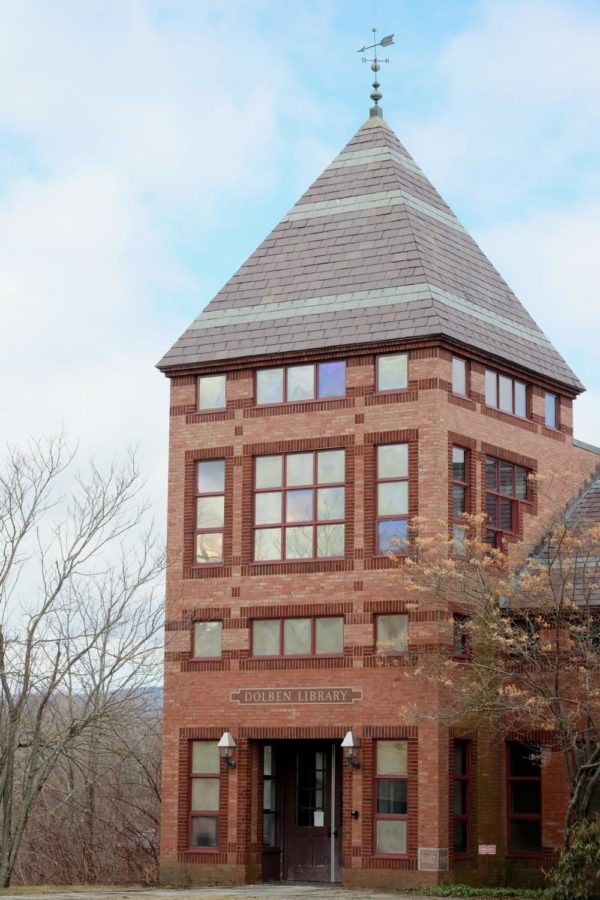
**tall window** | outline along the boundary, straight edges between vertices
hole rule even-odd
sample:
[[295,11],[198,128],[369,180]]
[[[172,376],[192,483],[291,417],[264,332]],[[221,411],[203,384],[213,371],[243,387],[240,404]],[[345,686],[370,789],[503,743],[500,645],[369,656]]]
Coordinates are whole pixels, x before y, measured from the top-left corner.
[[206,410],[222,408],[226,407],[226,374],[200,376],[197,383],[198,405],[198,410]]
[[468,854],[470,847],[471,785],[471,742],[464,740],[455,740],[453,744],[453,848],[456,855]]
[[402,855],[407,853],[408,780],[408,745],[406,741],[385,741],[376,742],[376,764],[375,787],[376,802],[375,821],[375,843],[376,853]]
[[388,354],[377,357],[377,391],[386,391],[404,389],[408,387],[408,354],[403,353],[399,354]]
[[219,814],[220,762],[217,741],[192,741],[190,836],[190,844],[191,848],[216,849],[218,845],[218,818]]
[[277,787],[275,767],[275,756],[272,745],[264,745],[263,750],[263,846],[273,848],[278,844],[277,825]]
[[256,403],[261,404],[272,404],[344,396],[346,391],[345,376],[346,364],[343,359],[313,364],[307,364],[258,370],[256,376]]
[[301,559],[339,557],[344,556],[345,480],[345,450],[329,450],[323,451],[255,457],[255,560]]
[[376,469],[377,489],[377,528],[376,544],[378,553],[395,552],[393,553],[407,553],[408,517],[408,444],[390,444],[377,447]]
[[395,652],[406,652],[408,648],[408,614],[393,614],[391,615],[378,615],[376,621],[376,648],[378,653]]
[[468,512],[468,451],[464,448],[457,446],[452,446],[452,503],[453,535],[453,549],[455,554],[464,555],[466,551],[465,544],[466,528],[463,515]]
[[532,855],[541,852],[541,762],[539,758],[539,748],[511,741],[508,745],[508,811],[509,853]]
[[225,466],[225,460],[209,460],[197,462],[196,532],[196,552],[195,557],[197,563],[218,563],[223,561],[224,502]]
[[218,621],[209,621],[205,622],[196,622],[194,626],[194,646],[193,653],[194,657],[203,658],[217,658],[221,657],[222,649],[222,622]]
[[544,406],[545,414],[545,426],[552,429],[557,429],[557,396],[551,393],[547,392],[545,394],[545,402]]
[[252,632],[252,651],[254,656],[326,655],[343,653],[344,646],[343,617],[319,617],[254,620]]
[[452,393],[463,396],[467,396],[467,361],[459,357],[452,357]]
[[523,418],[527,418],[527,387],[524,383],[492,370],[485,370],[485,402],[487,406],[495,407],[504,412],[512,414]]
[[499,549],[502,545],[502,536],[506,534],[513,535],[518,533],[519,525],[519,503],[528,500],[528,470],[521,466],[487,456],[485,464],[485,506],[487,515],[486,534],[486,542]]
[[467,655],[469,648],[469,636],[468,627],[469,619],[466,615],[458,613],[453,613],[452,618],[452,651],[454,655]]

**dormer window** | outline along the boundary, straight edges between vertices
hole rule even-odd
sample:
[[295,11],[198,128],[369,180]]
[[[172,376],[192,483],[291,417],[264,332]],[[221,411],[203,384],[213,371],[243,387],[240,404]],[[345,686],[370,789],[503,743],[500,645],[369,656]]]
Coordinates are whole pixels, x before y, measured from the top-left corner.
[[485,402],[487,406],[496,408],[503,412],[527,419],[527,384],[492,370],[485,370]]
[[345,378],[346,360],[336,360],[326,362],[258,370],[256,376],[256,403],[262,405],[330,398],[344,396],[346,391]]
[[406,389],[408,386],[408,354],[403,353],[399,354],[388,354],[377,357],[377,390],[380,392]]

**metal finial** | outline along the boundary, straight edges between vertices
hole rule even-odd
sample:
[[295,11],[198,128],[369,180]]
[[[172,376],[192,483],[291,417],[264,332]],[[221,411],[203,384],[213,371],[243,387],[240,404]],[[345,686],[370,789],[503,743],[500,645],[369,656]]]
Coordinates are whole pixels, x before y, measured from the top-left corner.
[[372,28],[374,43],[371,45],[365,45],[356,52],[363,53],[369,50],[373,50],[373,58],[369,59],[366,57],[361,58],[363,63],[370,62],[370,67],[374,74],[373,90],[370,97],[374,104],[370,111],[370,117],[382,117],[382,111],[379,106],[379,102],[382,98],[382,94],[379,90],[380,86],[377,75],[380,69],[380,62],[390,63],[388,58],[380,60],[377,56],[377,46],[386,47],[393,44],[394,34],[388,35],[383,38],[378,42],[376,40],[376,34],[377,28]]

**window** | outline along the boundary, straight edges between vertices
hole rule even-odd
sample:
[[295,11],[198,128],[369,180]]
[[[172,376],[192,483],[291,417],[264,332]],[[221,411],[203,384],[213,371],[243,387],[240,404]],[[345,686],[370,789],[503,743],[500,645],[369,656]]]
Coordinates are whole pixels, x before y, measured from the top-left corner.
[[454,613],[452,617],[452,625],[453,629],[452,642],[452,651],[454,655],[465,655],[468,651],[468,624],[469,620],[468,616],[462,614]]
[[346,391],[345,378],[346,363],[343,359],[321,363],[257,370],[256,379],[256,403],[261,404],[272,404],[344,396]]
[[252,651],[254,656],[304,656],[342,654],[344,648],[343,617],[317,617],[255,620],[253,624],[252,637]]
[[255,457],[255,515],[254,560],[287,560],[338,557],[344,556],[345,480],[345,450],[324,451]]
[[402,354],[387,354],[377,358],[377,390],[381,392],[394,390],[405,389],[408,387],[408,354],[404,353]]
[[539,748],[511,741],[508,745],[508,812],[509,852],[519,854],[536,854],[541,852],[541,761],[539,757]]
[[452,393],[464,396],[467,396],[467,364],[465,360],[459,357],[452,357]]
[[190,842],[191,848],[216,849],[218,845],[218,824],[220,781],[220,762],[217,741],[192,741],[191,789]]
[[200,376],[198,379],[198,410],[205,410],[225,408],[226,404],[226,375],[220,374],[221,375]]
[[524,418],[527,418],[527,387],[524,383],[491,370],[485,370],[485,402],[487,406],[494,407],[504,412]]
[[277,827],[276,790],[277,790],[275,766],[275,756],[272,745],[264,745],[263,750],[263,846],[270,848],[276,847],[278,842]]
[[557,396],[551,393],[545,392],[545,403],[544,407],[545,423],[546,427],[553,429],[557,429]]
[[468,492],[469,488],[468,481],[468,468],[469,458],[467,449],[457,446],[452,446],[452,522],[453,552],[458,555],[466,555],[466,549],[465,545],[466,529],[463,514],[468,512]]
[[407,757],[408,745],[406,741],[376,741],[376,765],[375,788],[376,802],[375,825],[375,846],[377,854],[386,854],[405,855],[407,851],[408,776]]
[[404,614],[379,615],[376,620],[376,648],[378,653],[395,652],[406,652],[408,648],[408,616]]
[[455,855],[463,855],[469,853],[470,845],[471,786],[471,742],[464,740],[454,740],[453,745],[453,846]]
[[203,658],[220,658],[222,647],[222,622],[212,621],[208,622],[196,622],[194,626],[194,646],[193,653],[194,657]]
[[196,534],[196,562],[200,564],[213,563],[219,563],[223,561],[224,499],[225,465],[224,459],[197,462]]
[[501,548],[503,534],[517,534],[519,529],[519,503],[528,500],[528,479],[529,471],[524,467],[493,458],[487,457],[485,463],[485,508],[487,515],[486,534],[485,541],[495,547]]
[[377,531],[376,544],[378,553],[407,553],[408,515],[408,444],[390,444],[377,447],[376,469],[377,489],[377,520],[376,527]]

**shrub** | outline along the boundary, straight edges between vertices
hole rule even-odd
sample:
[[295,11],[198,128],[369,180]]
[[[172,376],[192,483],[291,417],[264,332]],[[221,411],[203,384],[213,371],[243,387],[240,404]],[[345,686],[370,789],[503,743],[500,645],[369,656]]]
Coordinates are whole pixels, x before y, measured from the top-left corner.
[[568,846],[563,850],[558,864],[551,874],[552,887],[549,894],[555,900],[600,900],[600,818],[590,821],[586,821],[573,826],[569,834]]

